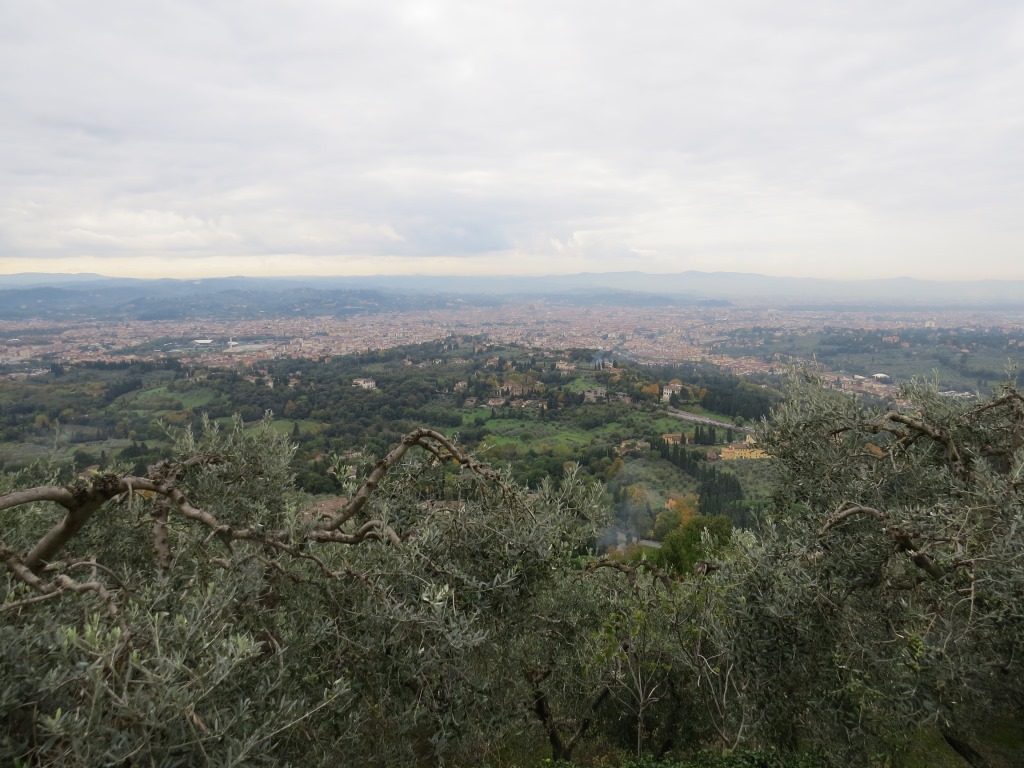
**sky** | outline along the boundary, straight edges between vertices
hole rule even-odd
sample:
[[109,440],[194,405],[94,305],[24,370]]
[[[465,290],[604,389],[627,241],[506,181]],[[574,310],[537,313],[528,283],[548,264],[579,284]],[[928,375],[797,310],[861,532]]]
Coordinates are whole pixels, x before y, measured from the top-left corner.
[[1016,0],[778,0],[771,2],[664,0],[219,1],[34,1],[0,3],[0,272],[80,272],[149,277],[327,274],[543,274],[637,270],[658,273],[700,270],[837,278],[1024,279],[1024,4]]

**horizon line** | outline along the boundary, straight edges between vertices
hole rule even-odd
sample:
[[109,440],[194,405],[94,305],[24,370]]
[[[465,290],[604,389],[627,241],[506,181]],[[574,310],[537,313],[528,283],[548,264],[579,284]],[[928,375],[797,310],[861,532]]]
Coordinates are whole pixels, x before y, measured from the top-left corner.
[[402,279],[415,278],[438,279],[543,279],[599,276],[604,275],[642,275],[652,277],[682,276],[689,275],[752,277],[774,280],[791,280],[842,283],[892,282],[907,281],[938,284],[967,284],[989,282],[1024,282],[1024,277],[989,277],[965,279],[924,278],[905,275],[886,277],[830,277],[787,275],[775,275],[753,272],[718,270],[714,271],[694,270],[684,270],[676,272],[647,272],[640,270],[608,270],[559,273],[531,273],[527,274],[507,273],[482,274],[478,273],[433,273],[425,272],[354,274],[350,273],[313,273],[297,275],[263,274],[247,274],[241,273],[195,276],[161,276],[111,275],[94,272],[52,272],[36,271],[0,272],[0,279],[19,277],[66,277],[149,281],[166,280],[186,282],[195,282],[230,279],[279,280],[295,281],[326,278],[343,279]]

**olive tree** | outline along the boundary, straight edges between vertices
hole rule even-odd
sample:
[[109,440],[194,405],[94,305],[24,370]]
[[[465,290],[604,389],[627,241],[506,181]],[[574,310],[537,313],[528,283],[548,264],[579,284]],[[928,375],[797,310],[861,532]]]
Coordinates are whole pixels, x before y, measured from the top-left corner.
[[254,431],[237,422],[225,429],[212,424],[177,435],[173,457],[136,476],[114,470],[61,483],[31,471],[0,478],[0,557],[5,565],[0,630],[0,751],[5,759],[40,765],[322,764],[448,762],[485,755],[534,723],[528,654],[506,657],[506,648],[542,649],[522,637],[534,634],[553,604],[551,593],[574,567],[570,556],[604,525],[599,488],[584,485],[574,473],[530,496],[439,433],[424,428],[410,433],[344,497],[310,505],[294,490],[289,465],[293,448],[266,423]]
[[912,384],[887,408],[864,405],[810,378],[792,383],[789,399],[760,430],[761,441],[775,457],[775,499],[760,532],[706,532],[686,546],[716,559],[666,573],[654,562],[623,563],[580,555],[606,521],[599,488],[582,482],[575,470],[529,494],[439,433],[424,428],[410,433],[342,496],[310,504],[291,484],[291,446],[266,423],[254,430],[235,424],[178,434],[172,456],[139,477],[113,469],[58,482],[40,468],[0,476],[0,559],[5,564],[0,611],[0,755],[31,764],[467,764],[508,749],[569,759],[590,742],[655,755],[703,745],[821,749],[838,763],[867,763],[872,752],[891,751],[914,727],[934,727],[973,765],[985,764],[973,736],[979,723],[1019,712],[1024,600],[1023,545],[1024,397],[1010,386],[976,403],[946,398],[928,384]]
[[777,461],[775,505],[737,602],[738,663],[761,718],[761,736],[791,746],[817,743],[870,752],[903,740],[914,726],[933,726],[973,765],[985,764],[970,738],[979,723],[1020,712],[1024,614],[1024,498],[1024,395],[1009,385],[981,402],[949,398],[927,383],[910,383],[890,406],[872,407],[825,388],[824,382],[809,376],[793,383],[788,400],[761,430],[761,440]]

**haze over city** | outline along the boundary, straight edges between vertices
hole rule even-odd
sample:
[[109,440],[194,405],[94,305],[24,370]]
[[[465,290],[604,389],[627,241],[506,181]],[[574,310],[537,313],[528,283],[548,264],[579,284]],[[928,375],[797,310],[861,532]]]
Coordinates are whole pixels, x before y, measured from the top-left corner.
[[1024,7],[1012,2],[814,3],[539,3],[408,2],[201,3],[41,2],[0,7],[0,272],[82,272],[145,277],[325,274],[556,274],[637,270],[655,274],[699,270],[830,278],[1024,279],[1022,206],[1024,93]]

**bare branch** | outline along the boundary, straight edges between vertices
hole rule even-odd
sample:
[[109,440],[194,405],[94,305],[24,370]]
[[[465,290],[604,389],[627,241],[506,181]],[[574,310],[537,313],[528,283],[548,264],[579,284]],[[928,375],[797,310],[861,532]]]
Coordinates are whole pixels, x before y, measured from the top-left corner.
[[[93,561],[49,565],[53,559],[105,503],[141,490],[159,497],[153,510],[153,543],[156,567],[162,571],[171,568],[172,556],[167,525],[171,513],[177,513],[206,527],[210,532],[208,540],[217,537],[229,547],[233,541],[257,542],[295,558],[312,560],[326,575],[337,576],[318,558],[303,549],[308,542],[356,545],[366,541],[380,541],[401,547],[403,539],[382,520],[376,519],[363,523],[356,531],[341,531],[341,527],[365,507],[382,480],[413,446],[427,450],[439,462],[452,461],[498,487],[509,500],[521,504],[521,498],[505,484],[499,474],[460,449],[441,433],[428,429],[419,429],[410,433],[376,466],[351,500],[336,514],[303,534],[296,543],[288,543],[292,536],[285,530],[267,531],[256,528],[235,528],[194,504],[177,485],[191,468],[226,463],[226,458],[208,455],[197,456],[182,462],[162,461],[150,466],[145,477],[104,474],[80,478],[67,487],[37,487],[0,496],[0,511],[38,502],[54,502],[66,510],[64,517],[36,542],[26,554],[20,555],[0,544],[1,558],[15,578],[40,593],[49,595],[55,591],[96,592],[114,615],[117,610],[110,595],[98,581],[79,583],[64,573],[69,568],[84,564],[100,567]],[[58,572],[50,582],[39,578],[44,571]],[[31,597],[30,602],[18,601],[19,606],[39,602]]]
[[[117,606],[111,594],[101,582],[95,580],[87,582],[78,582],[62,571],[58,572],[51,581],[45,580],[32,569],[25,560],[7,546],[0,543],[0,560],[3,560],[8,570],[20,581],[33,589],[43,597],[68,591],[79,595],[89,592],[94,592],[106,606],[108,612],[118,623],[127,638],[129,630],[121,617]],[[72,565],[94,564],[77,561]],[[29,604],[25,601],[18,601],[22,605]]]
[[865,514],[876,518],[883,521],[888,519],[888,514],[874,508],[857,505],[845,509],[841,509],[829,516],[819,531],[819,535],[823,535],[831,529],[849,518],[859,514]]
[[69,509],[74,503],[74,496],[69,488],[55,486],[38,487],[10,493],[0,497],[0,512],[26,504],[45,501],[52,501]]
[[181,490],[169,482],[159,482],[148,478],[134,477],[127,477],[122,480],[125,492],[130,489],[139,490],[147,490],[165,497],[177,507],[179,512],[184,516],[202,523],[213,530],[225,529],[230,531],[230,527],[225,525],[214,515],[194,506]]
[[1019,412],[1020,405],[1024,405],[1024,396],[1014,388],[999,397],[978,406],[964,414],[965,418],[969,419],[988,411],[1009,404],[1014,407],[1014,411]]
[[48,600],[61,595],[61,591],[51,591],[53,592],[44,593],[30,597],[0,605],[0,612],[10,611],[25,606],[31,605]]
[[674,585],[670,575],[647,560],[639,560],[629,565],[615,560],[603,559],[599,561],[590,561],[585,568],[592,571],[601,568],[610,568],[625,574],[631,585],[635,585],[636,574],[641,569],[646,569],[671,593],[674,589]]
[[166,572],[171,568],[172,556],[167,525],[169,510],[167,503],[162,498],[154,506],[151,513],[153,520],[153,538],[155,562],[159,571]]
[[960,462],[960,457],[959,452],[949,435],[945,431],[935,428],[920,420],[912,418],[900,412],[889,412],[886,417],[891,421],[905,425],[916,431],[924,434],[941,443],[946,446],[953,460]]
[[311,539],[315,541],[351,544],[357,544],[367,539],[382,540],[386,539],[396,546],[400,546],[402,542],[396,532],[379,520],[370,520],[353,533],[346,533],[330,530],[314,530],[310,535]]
[[497,472],[464,452],[442,434],[434,430],[421,428],[407,434],[389,454],[379,461],[348,504],[336,515],[319,527],[325,531],[334,531],[357,514],[367,503],[381,481],[394,465],[398,463],[411,447],[417,446],[432,454],[438,462],[452,460],[487,481],[496,484],[510,498],[515,497],[505,485]]
[[610,695],[611,691],[609,687],[604,687],[591,703],[589,708],[590,714],[582,720],[574,733],[565,746],[566,753],[570,756],[581,739],[593,723],[593,717]]
[[[54,501],[67,509],[67,515],[38,541],[34,547],[25,555],[24,562],[29,568],[36,572],[59,551],[88,521],[96,511],[108,501],[126,490],[122,479],[110,474],[96,476],[89,480],[79,480],[76,484],[64,489],[58,489],[65,493],[53,493],[56,489],[50,488],[42,489],[49,498],[37,498],[31,500],[49,500]],[[3,505],[7,497],[0,498],[0,505]]]
[[426,437],[436,433],[426,429],[420,429],[406,435],[394,449],[376,464],[370,474],[360,487],[350,502],[335,516],[319,527],[325,531],[335,531],[360,511],[369,500],[375,489],[387,473],[405,454],[412,446],[416,445]]
[[[912,534],[898,527],[887,527],[887,531],[896,543],[898,552],[906,553],[914,564],[935,580],[943,578],[947,572],[936,564],[932,558],[914,543]],[[883,511],[870,507],[857,505],[837,511],[828,517],[819,532],[821,536],[851,517],[863,514],[884,522],[890,519],[889,515]]]

